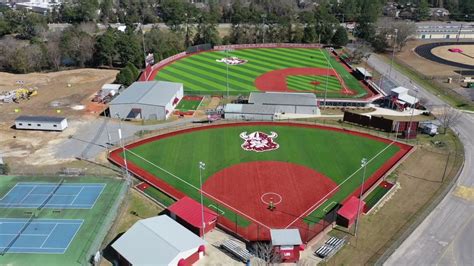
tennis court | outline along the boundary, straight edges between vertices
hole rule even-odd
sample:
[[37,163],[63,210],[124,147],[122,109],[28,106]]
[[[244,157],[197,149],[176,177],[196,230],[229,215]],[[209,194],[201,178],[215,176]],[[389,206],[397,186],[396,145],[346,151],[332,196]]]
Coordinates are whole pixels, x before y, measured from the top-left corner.
[[65,253],[83,223],[83,220],[53,219],[31,219],[0,218],[0,249],[2,253],[30,253],[53,254],[61,254]]
[[7,194],[0,199],[0,208],[50,208],[73,209],[91,209],[104,189],[106,184],[96,183],[69,183],[65,184],[49,183],[17,183]]

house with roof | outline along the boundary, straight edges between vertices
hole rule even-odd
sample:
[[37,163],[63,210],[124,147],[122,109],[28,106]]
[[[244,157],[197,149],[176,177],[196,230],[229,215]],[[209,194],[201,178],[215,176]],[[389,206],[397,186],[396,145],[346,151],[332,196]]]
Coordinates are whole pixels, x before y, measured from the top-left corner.
[[205,246],[205,241],[166,215],[161,215],[155,217],[144,219],[137,222],[110,246],[117,252],[119,259],[119,265],[167,265],[180,266],[191,265],[195,263],[204,256]]
[[170,116],[183,96],[183,84],[163,81],[138,81],[140,82],[135,82],[109,103],[109,110],[112,117],[118,117],[123,119],[158,120],[165,120]]

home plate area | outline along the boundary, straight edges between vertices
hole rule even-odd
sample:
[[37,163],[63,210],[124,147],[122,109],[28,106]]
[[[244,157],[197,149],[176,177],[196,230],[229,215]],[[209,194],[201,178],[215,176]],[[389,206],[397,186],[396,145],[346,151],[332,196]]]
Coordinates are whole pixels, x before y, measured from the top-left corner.
[[331,196],[336,190],[336,183],[327,177],[307,167],[291,163],[275,161],[258,161],[242,163],[224,169],[209,178],[203,186],[203,190],[220,201],[240,211],[260,223],[270,228],[284,228],[297,221],[315,207],[315,202],[323,202],[323,198]]

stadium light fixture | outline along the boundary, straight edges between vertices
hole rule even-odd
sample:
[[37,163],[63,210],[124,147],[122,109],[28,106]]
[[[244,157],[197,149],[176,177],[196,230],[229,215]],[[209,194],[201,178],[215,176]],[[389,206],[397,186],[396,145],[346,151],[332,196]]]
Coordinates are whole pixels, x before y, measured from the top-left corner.
[[408,137],[410,137],[411,130],[413,118],[414,116],[414,112],[416,105],[416,104],[418,101],[418,97],[419,89],[414,85],[413,84],[413,89],[415,92],[415,98],[413,104],[411,106],[411,112],[410,119],[407,132],[408,132]]
[[357,217],[355,226],[355,230],[356,244],[357,246],[357,235],[359,222],[361,210],[362,194],[363,196],[364,187],[366,172],[366,167],[368,163],[368,162],[367,158],[362,158],[361,163],[361,168],[363,168],[363,173],[362,178],[361,187],[359,195],[359,199],[357,213]]
[[118,135],[124,158],[124,162],[127,185],[130,186],[131,182],[130,177],[128,170],[128,165],[127,160],[126,153],[124,145],[124,142],[122,138],[122,134],[121,119],[120,115],[117,112],[116,115],[117,119],[118,117],[119,123]]
[[202,171],[205,170],[206,165],[204,162],[200,161],[199,164],[199,171],[200,189],[200,197],[201,205],[202,231],[202,237],[204,240],[205,226],[206,228],[204,217],[204,210],[203,195],[202,176]]

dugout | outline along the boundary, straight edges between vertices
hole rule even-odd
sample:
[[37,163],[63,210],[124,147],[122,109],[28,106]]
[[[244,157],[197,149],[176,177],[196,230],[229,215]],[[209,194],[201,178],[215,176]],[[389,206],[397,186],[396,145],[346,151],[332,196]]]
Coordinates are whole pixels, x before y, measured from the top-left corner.
[[[202,210],[202,205],[196,201],[186,196],[179,200],[175,203],[168,207],[167,211],[169,216],[176,221],[197,235],[202,236],[206,233],[212,230],[216,227],[217,217],[217,213],[213,211],[206,207]],[[203,226],[203,222],[202,211],[204,211],[204,229]]]
[[352,226],[356,220],[357,218],[359,206],[360,206],[360,213],[364,212],[366,205],[364,201],[357,198],[358,197],[352,196],[350,199],[345,202],[341,208],[337,211],[338,216],[336,221],[337,225],[342,226],[348,228]]

